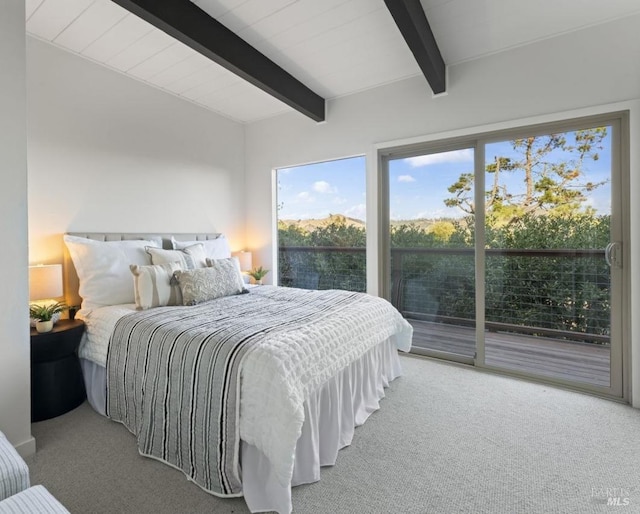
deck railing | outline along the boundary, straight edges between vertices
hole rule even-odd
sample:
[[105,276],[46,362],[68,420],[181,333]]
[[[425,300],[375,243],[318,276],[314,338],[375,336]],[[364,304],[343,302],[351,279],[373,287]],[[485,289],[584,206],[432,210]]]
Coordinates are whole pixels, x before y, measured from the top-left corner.
[[[485,261],[485,325],[488,330],[517,332],[606,345],[609,340],[609,271],[604,258],[604,249],[555,249],[551,250],[507,249],[487,249]],[[391,248],[391,301],[406,317],[460,325],[475,325],[475,254],[473,248]],[[360,291],[366,291],[366,269],[365,248],[289,246],[279,248],[280,284],[286,286],[319,289],[339,288]]]

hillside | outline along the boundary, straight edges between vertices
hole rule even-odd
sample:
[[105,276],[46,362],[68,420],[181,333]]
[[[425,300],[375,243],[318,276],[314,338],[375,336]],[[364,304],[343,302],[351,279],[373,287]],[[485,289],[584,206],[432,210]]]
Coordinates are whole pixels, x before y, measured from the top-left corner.
[[285,228],[293,225],[294,226],[306,232],[312,232],[319,228],[334,224],[352,226],[363,229],[365,228],[365,222],[356,218],[352,218],[339,214],[331,214],[328,217],[321,219],[279,220],[279,226]]
[[[347,226],[353,226],[365,230],[365,223],[363,220],[352,218],[339,214],[332,214],[327,217],[322,219],[311,219],[291,220],[285,219],[279,220],[279,226],[283,228],[294,226],[306,232],[312,232],[321,227],[325,227],[332,224],[343,224]],[[391,226],[394,227],[404,225],[414,226],[426,230],[438,220],[424,219],[400,220],[391,220]]]

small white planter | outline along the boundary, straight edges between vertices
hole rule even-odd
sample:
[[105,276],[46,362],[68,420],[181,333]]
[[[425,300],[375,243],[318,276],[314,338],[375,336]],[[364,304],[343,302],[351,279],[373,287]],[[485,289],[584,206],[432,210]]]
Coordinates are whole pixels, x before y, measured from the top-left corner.
[[37,332],[39,333],[43,333],[50,332],[53,328],[54,322],[51,320],[47,321],[36,321],[35,326]]

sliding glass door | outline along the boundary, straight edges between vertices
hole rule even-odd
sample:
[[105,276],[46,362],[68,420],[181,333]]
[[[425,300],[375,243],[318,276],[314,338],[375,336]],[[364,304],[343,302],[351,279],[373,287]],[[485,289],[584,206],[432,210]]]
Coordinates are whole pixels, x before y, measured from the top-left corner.
[[382,157],[388,185],[388,265],[389,297],[414,327],[414,351],[620,397],[623,393],[623,303],[624,293],[623,242],[624,196],[622,192],[623,115],[524,129],[390,151]]
[[620,261],[607,263],[607,252],[619,247],[619,213],[612,211],[613,195],[618,189],[617,163],[613,161],[612,141],[618,125],[584,125],[568,130],[523,133],[522,137],[509,138],[485,144],[484,258],[485,264],[485,365],[608,390],[620,375],[618,348],[612,348],[612,307],[618,309],[619,285],[613,278],[620,268]]
[[392,301],[415,328],[414,351],[441,354],[453,360],[471,362],[475,354],[475,313],[474,214],[472,204],[458,205],[450,191],[453,183],[463,190],[473,189],[473,183],[468,179],[473,177],[474,150],[468,146],[452,150],[420,154],[405,158],[388,160],[389,197],[390,285]]

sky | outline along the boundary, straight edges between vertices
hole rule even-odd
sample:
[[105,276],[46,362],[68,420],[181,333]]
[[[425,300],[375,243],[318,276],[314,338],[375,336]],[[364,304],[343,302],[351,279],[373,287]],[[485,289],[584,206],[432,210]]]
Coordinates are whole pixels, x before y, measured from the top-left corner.
[[365,183],[366,171],[366,162],[364,156],[356,157],[281,169],[277,171],[278,191],[279,219],[297,220],[302,219],[319,219],[324,218],[331,214],[343,214],[349,217],[366,220],[366,187]]
[[[280,169],[277,174],[278,188],[279,219],[320,219],[332,214],[341,214],[366,221],[365,171],[366,165],[364,156],[307,165]],[[389,162],[390,216],[392,220],[431,219],[459,217],[465,214],[458,208],[448,208],[443,201],[453,195],[446,190],[463,173],[472,172],[474,154],[471,148],[453,151],[393,160]],[[584,160],[585,181],[600,182],[609,178],[611,163],[610,139],[609,133],[604,141],[604,148],[599,151],[599,161]],[[600,213],[608,213],[610,209],[610,184],[608,183],[591,192],[587,204],[593,207]],[[514,158],[518,156],[508,141],[488,144],[485,149],[486,160],[492,162],[496,155]],[[502,174],[505,184],[510,192],[522,191],[524,186],[522,173],[515,175]],[[554,158],[564,158],[560,153],[553,153]]]

